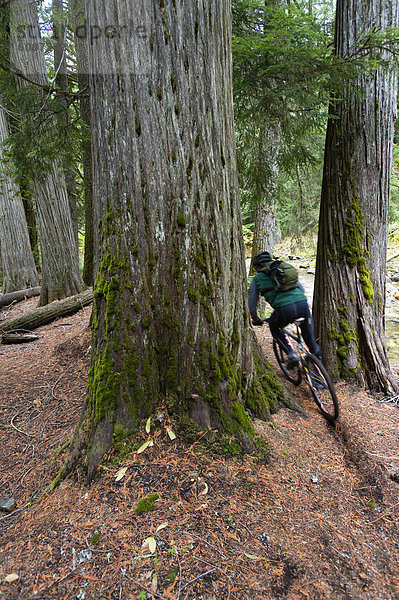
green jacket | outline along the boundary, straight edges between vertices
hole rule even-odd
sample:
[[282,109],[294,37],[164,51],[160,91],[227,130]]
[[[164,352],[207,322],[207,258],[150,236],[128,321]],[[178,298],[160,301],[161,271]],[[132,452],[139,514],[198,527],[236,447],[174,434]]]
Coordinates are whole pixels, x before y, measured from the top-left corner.
[[270,304],[272,308],[276,308],[301,301],[306,300],[306,296],[302,289],[299,287],[283,292],[279,292],[275,290],[275,282],[270,276],[262,272],[258,272],[255,276],[250,284],[256,286],[258,293],[262,294],[266,301]]

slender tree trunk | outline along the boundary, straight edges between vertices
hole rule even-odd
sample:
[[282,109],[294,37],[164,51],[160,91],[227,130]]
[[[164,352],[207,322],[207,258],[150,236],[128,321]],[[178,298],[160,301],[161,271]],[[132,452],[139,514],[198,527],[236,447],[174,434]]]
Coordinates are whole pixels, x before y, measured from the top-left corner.
[[[368,75],[362,75],[354,82],[348,85],[343,100],[331,106],[327,135],[322,189],[314,305],[315,322],[326,366],[337,376],[355,376],[359,382],[371,389],[391,393],[398,387],[390,371],[386,348],[384,328],[386,261],[389,186],[392,161],[392,148],[396,107],[396,73],[392,70],[380,70]],[[383,31],[388,27],[398,25],[398,1],[374,0],[360,3],[354,0],[338,0],[337,8],[335,48],[338,56],[344,58],[356,50],[359,36],[376,28]]]
[[5,160],[4,151],[4,143],[9,134],[6,112],[1,105],[0,98],[0,240],[3,281],[2,289],[3,293],[7,293],[19,290],[38,286],[38,277],[30,243],[29,234],[22,200],[19,188],[13,180],[10,164]]
[[109,39],[103,37],[90,45],[95,196],[98,200],[101,218],[101,259],[94,292],[93,359],[89,377],[87,404],[74,438],[64,472],[71,469],[78,457],[87,462],[89,478],[112,440],[114,430],[131,430],[163,400],[175,415],[190,416],[202,426],[216,426],[221,434],[236,435],[245,447],[251,447],[253,430],[244,407],[266,418],[272,402],[282,392],[271,373],[254,379],[254,359],[251,349],[254,339],[248,325],[244,253],[235,165],[231,79],[230,2],[221,0],[183,2],[147,0],[121,4],[116,0],[91,0],[87,2],[88,30],[111,23],[122,32],[125,23],[140,23],[141,29]]
[[[54,41],[54,59],[55,81],[57,87],[65,93],[69,92],[68,73],[66,54],[66,50],[67,14],[64,8],[64,4],[63,0],[52,0],[53,35]],[[74,169],[70,168],[64,170],[64,174],[72,221],[74,229],[76,244],[78,247],[78,227],[77,198],[76,179]],[[63,130],[63,137],[68,134],[68,130],[70,126],[71,120],[68,110],[68,103],[65,95],[63,102],[66,111],[59,116],[59,124],[60,130]]]
[[83,278],[87,285],[92,285],[94,281],[94,260],[95,254],[99,252],[95,250],[94,231],[95,225],[94,221],[93,200],[93,172],[92,159],[91,136],[91,115],[89,89],[89,77],[82,72],[79,76],[79,89],[82,96],[80,102],[81,119],[83,123],[82,140],[82,150],[83,179],[85,211],[85,232],[84,255]]
[[[273,254],[276,237],[277,195],[278,190],[279,174],[280,136],[281,127],[279,122],[269,123],[268,128],[261,127],[259,138],[259,149],[257,165],[258,169],[255,204],[254,238],[253,239],[252,256],[261,251],[267,251]],[[286,0],[265,0],[265,6],[282,6],[286,5]]]
[[21,184],[20,189],[25,213],[29,235],[30,242],[32,251],[36,266],[40,271],[40,253],[38,237],[37,224],[34,204],[33,193],[26,184]]
[[258,162],[259,170],[255,210],[254,233],[252,256],[261,251],[268,251],[272,254],[274,249],[276,228],[277,197],[279,174],[279,167],[280,127],[277,125],[261,133],[259,140],[259,149]]
[[[79,292],[85,287],[79,271],[79,258],[64,176],[58,165],[55,161],[51,172],[43,179],[36,178],[33,185],[37,212],[37,219],[42,261],[42,290],[40,300],[41,305]],[[37,17],[36,4],[28,0],[14,0],[11,4],[11,67],[25,77],[17,77],[19,85],[28,85],[26,79],[34,82],[39,87],[48,85],[48,81],[43,49]],[[43,105],[46,97],[43,93]]]
[[98,260],[99,248],[95,252],[93,202],[93,188],[91,134],[91,112],[87,38],[83,35],[85,26],[85,13],[84,0],[69,0],[71,20],[73,24],[80,99],[80,114],[82,122],[82,153],[83,181],[85,212],[85,233],[83,279],[87,285],[92,285],[94,280],[94,264],[96,255]]

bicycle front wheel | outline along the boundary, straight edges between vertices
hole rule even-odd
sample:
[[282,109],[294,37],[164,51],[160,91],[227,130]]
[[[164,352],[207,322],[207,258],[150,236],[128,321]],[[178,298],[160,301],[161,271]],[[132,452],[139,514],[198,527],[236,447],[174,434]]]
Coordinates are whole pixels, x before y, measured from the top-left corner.
[[333,422],[337,419],[339,412],[338,400],[336,394],[333,384],[324,366],[316,356],[309,354],[304,358],[305,368],[306,380],[311,390],[314,399],[321,413],[328,422]]
[[273,350],[278,363],[283,373],[288,380],[294,384],[299,385],[301,381],[302,376],[301,371],[299,365],[289,369],[286,363],[287,359],[287,354],[274,339],[273,341]]

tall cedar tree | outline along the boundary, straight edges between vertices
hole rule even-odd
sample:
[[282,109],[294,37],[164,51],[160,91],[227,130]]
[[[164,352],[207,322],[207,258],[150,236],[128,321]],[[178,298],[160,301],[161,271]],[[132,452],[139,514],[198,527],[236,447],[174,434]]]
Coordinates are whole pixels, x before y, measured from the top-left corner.
[[5,143],[9,135],[9,130],[6,111],[3,106],[3,102],[0,97],[0,229],[1,261],[3,276],[2,292],[6,293],[38,286],[38,277],[31,246],[23,202],[19,188],[13,178],[12,167],[6,156],[6,148]]
[[73,27],[79,90],[79,104],[81,123],[81,158],[83,174],[83,185],[85,216],[84,254],[83,279],[87,285],[93,285],[94,279],[94,271],[95,253],[98,254],[98,248],[94,249],[94,238],[95,230],[93,212],[93,184],[91,138],[91,119],[89,73],[88,68],[88,46],[85,34],[85,11],[84,0],[69,0],[69,16]]
[[[99,32],[111,23],[116,36],[99,35],[89,43],[94,157],[94,192],[100,210],[101,255],[94,296],[92,359],[86,404],[60,479],[79,461],[87,465],[89,478],[116,435],[135,429],[140,420],[165,401],[171,414],[190,417],[202,427],[212,426],[231,436],[235,434],[246,449],[253,446],[253,428],[245,409],[266,418],[275,399],[282,396],[282,390],[268,367],[254,365],[255,342],[248,322],[245,265],[236,175],[233,127],[230,0],[180,2],[149,0],[121,4],[118,0],[90,0],[87,4],[87,30]],[[140,24],[137,28],[125,28],[129,24]]]
[[[79,269],[79,259],[75,233],[70,210],[64,175],[55,157],[48,173],[34,176],[33,184],[42,262],[42,285],[40,301],[41,305],[76,294],[85,288]],[[48,80],[43,47],[38,22],[36,3],[29,0],[14,0],[10,4],[10,48],[11,68],[16,76],[18,84],[27,95],[32,90],[42,90],[36,120],[38,124],[50,118],[45,109]]]
[[[325,363],[331,372],[340,377],[355,376],[359,382],[371,389],[388,393],[396,391],[397,385],[389,369],[384,330],[385,291],[389,190],[397,93],[396,74],[393,69],[387,68],[360,75],[355,81],[346,85],[342,99],[331,105],[326,142],[319,229],[314,308],[315,323]],[[370,0],[366,3],[355,0],[337,0],[335,47],[337,57],[343,59],[356,52],[366,34],[381,32],[398,24],[398,0]],[[390,56],[381,50],[379,58],[389,60]]]
[[[70,92],[68,79],[67,46],[67,14],[65,10],[63,0],[52,0],[53,51],[54,57],[55,85],[62,93],[60,101],[64,104],[64,109],[58,116],[60,130],[70,131],[71,117],[68,108],[68,93]],[[76,243],[78,247],[78,227],[77,204],[77,191],[75,170],[70,167],[64,170],[64,175]]]

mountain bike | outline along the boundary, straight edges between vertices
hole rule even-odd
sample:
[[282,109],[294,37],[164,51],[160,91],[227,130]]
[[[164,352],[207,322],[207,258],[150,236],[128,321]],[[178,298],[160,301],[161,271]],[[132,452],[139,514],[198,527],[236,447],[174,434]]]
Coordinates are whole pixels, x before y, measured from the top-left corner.
[[302,337],[300,330],[300,324],[305,319],[299,319],[293,322],[294,331],[287,328],[282,329],[287,346],[298,355],[299,363],[293,366],[287,360],[287,354],[277,341],[273,339],[273,350],[279,365],[285,377],[295,385],[299,385],[303,379],[310,388],[313,398],[320,412],[327,421],[333,422],[337,419],[339,412],[338,399],[331,379],[322,363],[315,355],[311,354],[307,346]]

